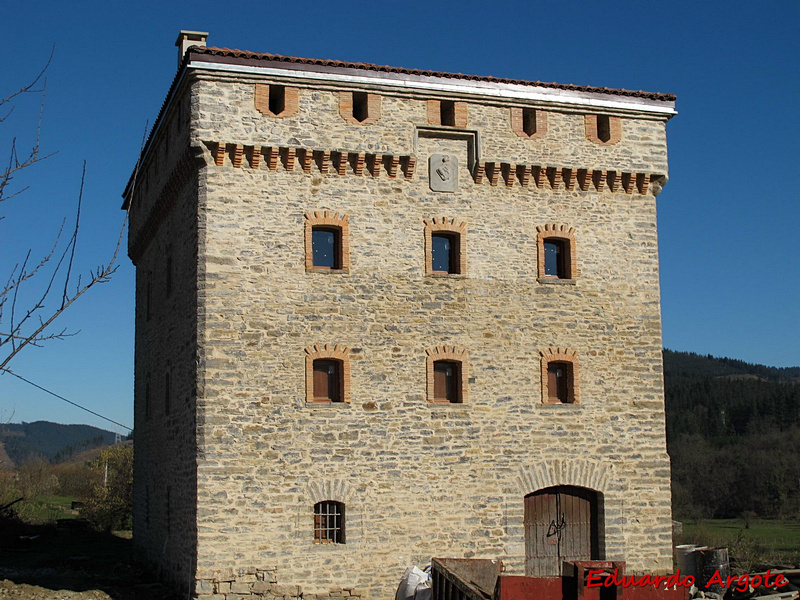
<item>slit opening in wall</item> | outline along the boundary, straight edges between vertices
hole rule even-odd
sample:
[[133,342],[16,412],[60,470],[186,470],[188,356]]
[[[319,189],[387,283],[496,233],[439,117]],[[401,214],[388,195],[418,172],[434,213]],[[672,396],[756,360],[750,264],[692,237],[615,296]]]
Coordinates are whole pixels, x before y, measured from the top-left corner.
[[446,126],[455,126],[455,101],[443,100],[440,103],[440,124]]
[[522,112],[522,124],[524,133],[529,136],[533,136],[537,132],[536,111],[535,109],[524,108]]
[[607,142],[611,139],[610,122],[610,117],[607,115],[597,115],[597,133],[598,139],[603,142]]
[[365,92],[353,92],[353,100],[352,104],[353,108],[353,118],[360,122],[365,121],[368,117],[368,94]]
[[285,87],[277,85],[269,85],[269,110],[272,114],[277,115],[281,114],[285,109]]

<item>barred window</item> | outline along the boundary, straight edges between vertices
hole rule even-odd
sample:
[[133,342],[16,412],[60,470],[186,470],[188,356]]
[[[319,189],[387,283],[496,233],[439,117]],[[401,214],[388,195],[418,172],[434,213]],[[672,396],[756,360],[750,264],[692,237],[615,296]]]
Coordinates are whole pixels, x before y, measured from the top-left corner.
[[344,503],[333,501],[323,501],[315,504],[314,509],[314,543],[326,543],[345,544],[345,507]]

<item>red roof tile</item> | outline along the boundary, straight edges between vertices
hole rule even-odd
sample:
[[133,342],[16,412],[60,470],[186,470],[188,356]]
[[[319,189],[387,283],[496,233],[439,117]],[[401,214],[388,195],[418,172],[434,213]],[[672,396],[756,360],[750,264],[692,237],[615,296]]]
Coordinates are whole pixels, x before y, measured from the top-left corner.
[[365,63],[299,57],[253,52],[226,48],[194,46],[188,53],[260,61],[258,60],[337,68],[360,70],[403,75],[443,78],[491,83],[521,85],[584,92],[643,98],[664,101],[676,101],[676,96],[672,94],[609,88],[512,79],[425,70],[403,68]]

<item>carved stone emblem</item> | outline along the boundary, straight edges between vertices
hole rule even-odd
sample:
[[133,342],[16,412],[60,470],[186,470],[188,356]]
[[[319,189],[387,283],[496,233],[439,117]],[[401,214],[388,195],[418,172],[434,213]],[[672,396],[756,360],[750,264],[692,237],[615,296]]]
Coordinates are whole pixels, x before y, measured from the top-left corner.
[[429,161],[429,183],[431,190],[442,192],[454,192],[458,187],[458,161],[456,156],[445,154],[431,154]]

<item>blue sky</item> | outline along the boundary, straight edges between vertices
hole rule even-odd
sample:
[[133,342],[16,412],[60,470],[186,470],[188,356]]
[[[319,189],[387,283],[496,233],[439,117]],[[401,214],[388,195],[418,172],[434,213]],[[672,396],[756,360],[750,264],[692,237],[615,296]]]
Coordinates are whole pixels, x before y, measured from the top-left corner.
[[[667,347],[779,366],[800,365],[800,197],[793,185],[800,159],[800,35],[800,3],[795,1],[661,2],[448,2],[344,3],[92,2],[77,0],[69,3],[44,1],[10,3],[2,9],[0,37],[4,41],[0,88],[2,98],[28,82],[45,65],[53,44],[56,50],[49,71],[41,139],[43,151],[57,153],[19,176],[18,183],[31,189],[0,207],[0,276],[4,277],[30,246],[39,257],[65,217],[72,218],[84,159],[88,162],[77,266],[84,273],[108,260],[122,225],[121,192],[132,170],[147,122],[152,124],[177,67],[175,40],[180,29],[210,31],[209,45],[294,55],[349,60],[416,68],[675,93],[679,115],[669,122],[670,180],[658,200],[664,342]],[[20,354],[9,366],[20,375],[122,423],[132,424],[134,272],[124,248],[113,280],[93,290],[56,324],[80,334]],[[0,422],[46,420],[117,428],[6,375],[0,375]],[[31,96],[17,101],[15,111],[0,126],[0,160],[7,160],[6,146],[15,135],[22,146],[32,143],[39,101]]]

